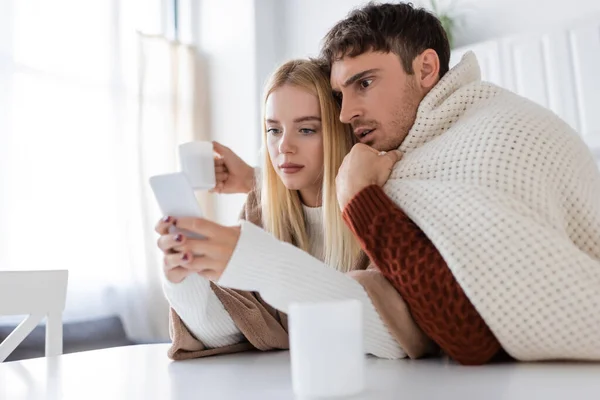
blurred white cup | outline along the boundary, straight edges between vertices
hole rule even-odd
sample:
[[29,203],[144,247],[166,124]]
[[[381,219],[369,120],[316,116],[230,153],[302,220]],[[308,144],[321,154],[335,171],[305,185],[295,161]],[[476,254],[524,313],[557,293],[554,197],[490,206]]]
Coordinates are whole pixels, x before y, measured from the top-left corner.
[[206,141],[195,141],[184,143],[179,146],[179,154],[181,167],[181,171],[186,175],[192,186],[196,190],[210,190],[216,185],[215,178],[214,159],[213,146],[212,142]]
[[363,330],[363,315],[362,304],[357,300],[340,300],[338,301],[311,303],[292,303],[289,308],[289,332],[292,380],[295,395],[302,398],[351,396],[363,392],[365,385]]

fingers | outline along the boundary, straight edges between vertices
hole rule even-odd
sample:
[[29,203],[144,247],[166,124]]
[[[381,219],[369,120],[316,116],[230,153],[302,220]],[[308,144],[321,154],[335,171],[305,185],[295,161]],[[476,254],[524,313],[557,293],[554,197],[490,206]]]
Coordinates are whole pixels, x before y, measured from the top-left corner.
[[164,272],[167,279],[168,280],[173,283],[179,283],[185,279],[190,273],[190,271],[182,267],[176,267]]
[[220,269],[222,262],[216,260],[209,257],[201,256],[194,256],[187,252],[183,253],[169,254],[164,257],[164,266],[165,274],[171,282],[180,281],[192,271],[200,274],[200,275],[210,279],[218,276],[217,271]]
[[212,281],[216,281],[219,279],[220,275],[217,271],[213,270],[205,270],[197,272],[197,274],[208,280]]
[[155,231],[160,235],[166,235],[168,232],[170,227],[174,224],[175,220],[174,218],[169,216],[166,216],[160,220],[159,221],[155,226]]
[[229,173],[228,173],[226,168],[218,169],[216,167],[215,172],[215,187],[209,190],[210,192],[215,193],[221,193],[223,190],[229,177]]
[[162,252],[167,253],[173,251],[173,250],[178,251],[177,247],[178,248],[185,244],[185,240],[186,240],[185,236],[180,233],[175,234],[169,234],[161,235],[157,241],[157,245]]
[[223,226],[208,220],[201,218],[186,217],[182,217],[177,219],[174,225],[178,228],[210,238],[217,236],[223,228]]
[[232,152],[228,147],[223,145],[216,141],[213,141],[213,148],[216,153],[223,157],[228,154],[231,154]]
[[215,158],[215,171],[216,181],[218,182],[222,182],[226,180],[228,176],[228,170],[223,159],[219,158]]
[[194,239],[187,239],[184,244],[173,247],[173,251],[174,250],[178,252],[182,255],[186,253],[190,256],[189,259],[196,256],[205,256],[214,257],[216,250],[218,253],[218,248],[214,240]]
[[227,173],[229,172],[225,163],[224,159],[220,158],[215,158],[214,168],[216,174],[223,173]]
[[166,270],[170,270],[177,267],[184,267],[192,259],[192,255],[186,252],[182,253],[178,253],[166,254],[163,259],[164,261],[164,265]]
[[389,158],[392,163],[393,164],[394,164],[402,159],[403,153],[398,150],[394,150],[386,153],[384,156]]
[[374,153],[378,153],[379,151],[375,149],[370,146],[363,143],[357,143],[352,147],[351,151],[357,152],[360,151],[365,151]]
[[226,182],[229,176],[230,175],[226,172],[216,172],[215,177],[216,182],[218,183],[222,183]]
[[224,188],[224,183],[222,182],[217,182],[214,188],[210,189],[209,192],[212,193],[222,193]]
[[180,265],[181,254],[169,254],[164,257],[164,263],[163,268],[165,276],[170,282],[175,283],[180,283],[191,271]]
[[214,273],[216,274],[217,271],[220,267],[220,263],[217,261],[208,257],[194,257],[193,259],[183,266],[187,269],[199,273],[203,276],[206,276],[203,274],[207,273],[211,275]]
[[219,156],[215,156],[215,160],[214,164],[215,170],[215,187],[209,190],[209,192],[214,193],[220,193],[223,191],[226,182],[229,177],[229,172],[226,165],[225,161],[223,157],[223,153],[228,151],[231,152],[228,148],[222,145],[217,142],[213,142],[214,150],[221,154]]

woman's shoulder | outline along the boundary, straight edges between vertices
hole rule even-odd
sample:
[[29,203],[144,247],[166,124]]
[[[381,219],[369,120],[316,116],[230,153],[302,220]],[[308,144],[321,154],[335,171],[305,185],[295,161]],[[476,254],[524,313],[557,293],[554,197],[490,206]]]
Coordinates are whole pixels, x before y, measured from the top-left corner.
[[355,264],[352,270],[364,270],[371,266],[370,265],[371,263],[369,258],[365,252],[361,250],[360,254],[359,255],[356,260]]
[[239,217],[240,220],[245,220],[254,224],[258,226],[262,226],[262,217],[260,195],[260,186],[255,184],[252,190],[248,194],[242,210]]

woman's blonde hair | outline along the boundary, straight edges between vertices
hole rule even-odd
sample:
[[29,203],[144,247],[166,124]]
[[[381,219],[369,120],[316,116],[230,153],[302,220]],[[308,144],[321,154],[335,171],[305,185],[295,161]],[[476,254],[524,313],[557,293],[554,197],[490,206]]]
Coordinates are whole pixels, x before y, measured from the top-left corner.
[[263,173],[261,195],[262,223],[264,228],[280,240],[291,243],[305,251],[309,251],[309,241],[302,205],[298,191],[287,189],[275,171],[266,148],[267,137],[264,106],[269,95],[275,90],[285,85],[291,85],[309,91],[317,97],[320,106],[324,157],[322,192],[322,203],[325,257],[323,262],[345,273],[354,267],[360,255],[360,245],[343,221],[337,200],[335,182],[337,172],[344,158],[354,143],[354,138],[349,127],[339,121],[339,106],[333,98],[328,75],[325,71],[324,65],[314,60],[293,60],[285,63],[274,72],[265,87],[262,120],[262,164]]

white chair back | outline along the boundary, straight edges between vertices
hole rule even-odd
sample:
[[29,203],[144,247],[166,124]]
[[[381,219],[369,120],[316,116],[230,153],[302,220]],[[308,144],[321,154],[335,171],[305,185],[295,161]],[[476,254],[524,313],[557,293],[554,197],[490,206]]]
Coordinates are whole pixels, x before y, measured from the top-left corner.
[[68,276],[68,270],[53,270],[49,271],[0,271],[0,315],[28,315],[4,341],[0,343],[0,362],[3,362],[46,316],[46,324],[45,353],[46,357],[63,354],[63,338],[62,315],[65,306]]

